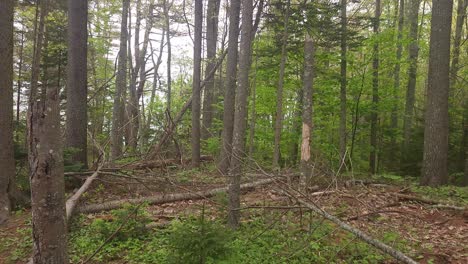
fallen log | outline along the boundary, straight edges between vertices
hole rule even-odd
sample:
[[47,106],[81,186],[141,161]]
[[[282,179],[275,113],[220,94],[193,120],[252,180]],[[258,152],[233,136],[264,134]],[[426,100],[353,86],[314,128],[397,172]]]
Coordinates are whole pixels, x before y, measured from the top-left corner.
[[[126,199],[106,202],[98,204],[93,204],[80,207],[77,208],[77,212],[82,213],[94,213],[116,209],[120,208],[126,204],[139,204],[145,202],[149,204],[161,204],[174,202],[186,200],[197,200],[206,198],[211,197],[219,193],[227,192],[228,188],[226,187],[222,187],[204,191],[193,192],[179,193],[170,193],[147,197],[136,198],[132,199]],[[241,190],[246,190],[254,188],[259,186],[264,185],[275,182],[275,179],[264,179],[254,182],[241,184]]]
[[461,211],[468,210],[468,208],[467,207],[457,206],[445,204],[442,202],[437,200],[433,200],[415,196],[398,193],[393,194],[401,201],[414,201],[430,205],[434,208],[445,209]]
[[331,221],[337,225],[341,228],[353,234],[357,237],[369,244],[377,248],[383,252],[387,254],[404,263],[413,264],[417,264],[417,262],[412,259],[401,252],[387,245],[382,242],[371,237],[360,230],[342,221],[338,218],[332,215],[315,205],[300,198],[296,197],[285,191],[284,193],[291,198],[310,209],[318,214]]
[[[163,168],[165,167],[178,165],[185,164],[189,164],[191,160],[191,159],[167,159],[163,160],[147,160],[127,165],[124,165],[123,168],[130,169],[134,169],[138,170],[149,169]],[[214,157],[210,156],[205,156],[207,155],[199,157],[201,161],[212,161]]]

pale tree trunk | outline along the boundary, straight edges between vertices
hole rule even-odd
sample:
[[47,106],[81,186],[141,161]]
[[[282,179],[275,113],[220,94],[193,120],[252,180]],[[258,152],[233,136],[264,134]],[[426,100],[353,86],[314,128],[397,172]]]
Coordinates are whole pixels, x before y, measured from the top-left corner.
[[170,37],[171,39],[170,25],[169,14],[169,10],[172,5],[172,2],[168,3],[167,0],[164,0],[163,3],[164,19],[166,30],[165,28],[167,40],[166,45],[167,43],[167,67],[166,65],[167,71],[167,106],[166,108],[169,113],[171,112],[171,100],[172,95],[171,84],[172,81],[171,76],[171,63],[172,57],[171,48],[171,44]]
[[236,88],[237,69],[238,47],[239,25],[240,10],[241,0],[233,0],[230,2],[229,15],[229,33],[227,61],[226,70],[226,82],[224,98],[223,121],[222,143],[220,159],[218,167],[221,173],[226,174],[230,166],[232,146],[234,115],[234,111]]
[[201,57],[202,35],[203,13],[203,5],[202,0],[195,0],[195,18],[194,41],[194,60],[193,64],[192,97],[192,102],[191,106],[192,108],[192,123],[191,134],[192,156],[191,164],[193,168],[198,168],[200,165],[200,125],[201,103],[201,96],[200,92],[201,88]]
[[447,183],[448,179],[448,138],[449,128],[448,120],[449,78],[451,25],[453,4],[452,0],[438,0],[433,2],[431,24],[430,48],[429,55],[428,86],[425,119],[424,142],[424,149],[421,184],[423,185],[438,186]]
[[409,38],[411,42],[409,46],[409,58],[408,81],[406,96],[405,111],[403,127],[403,140],[401,161],[402,169],[405,167],[405,161],[410,153],[409,147],[411,140],[411,135],[413,123],[414,108],[415,100],[416,81],[417,75],[417,63],[419,50],[418,41],[418,15],[420,0],[409,0],[411,5],[409,12],[409,19],[410,29]]
[[249,88],[249,75],[251,63],[252,35],[252,26],[253,4],[252,0],[242,0],[242,28],[239,59],[239,79],[235,101],[234,125],[233,136],[232,155],[228,177],[229,201],[228,206],[229,210],[228,215],[228,225],[234,229],[239,226],[240,214],[239,210],[237,210],[240,206],[240,186],[243,163],[243,159],[245,155],[245,145],[247,109],[247,103]]
[[50,263],[68,263],[67,244],[67,232],[65,214],[65,197],[63,157],[60,124],[59,87],[48,87],[46,91],[46,96],[45,101],[36,101],[32,102],[28,116],[29,159],[31,192],[31,203],[33,234],[33,263],[43,264]]
[[128,0],[122,0],[122,15],[120,39],[120,48],[118,56],[118,69],[116,77],[116,83],[114,99],[111,135],[111,149],[110,158],[112,161],[120,157],[122,153],[123,121],[123,114],[125,105],[124,102],[124,97],[127,81],[126,74],[127,76],[127,40],[128,36],[127,29],[128,29],[127,24],[130,1]]
[[[374,175],[377,171],[377,140],[378,118],[378,108],[379,96],[378,92],[379,86],[379,44],[377,39],[373,48],[373,64],[372,97],[371,127],[370,147],[371,147],[370,155],[369,159],[370,173]],[[375,10],[375,14],[373,26],[373,31],[376,37],[379,33],[380,18],[381,12],[380,0],[376,0]]]
[[83,167],[87,168],[87,74],[87,39],[88,35],[87,28],[88,6],[88,1],[80,1],[68,0],[68,53],[67,90],[66,119],[66,130],[65,147],[74,149],[71,159],[74,163],[81,163]]
[[278,85],[276,95],[277,97],[276,108],[275,129],[274,142],[273,163],[272,161],[273,168],[279,170],[280,166],[279,163],[281,152],[280,146],[281,142],[281,137],[283,118],[283,91],[285,70],[287,57],[287,51],[288,29],[288,24],[290,8],[290,0],[288,0],[286,10],[284,21],[284,30],[282,38],[281,58]]
[[48,13],[48,8],[49,0],[43,0],[38,2],[36,8],[36,17],[39,16],[39,22],[35,21],[34,39],[33,60],[31,70],[31,80],[29,98],[29,104],[30,104],[37,99],[38,85],[39,78],[40,72],[40,66],[44,41],[45,23],[45,19]]
[[396,163],[397,143],[398,117],[398,105],[399,99],[398,95],[400,88],[400,75],[402,51],[402,41],[404,21],[405,4],[405,0],[399,0],[398,22],[397,27],[397,37],[396,62],[394,70],[393,97],[394,101],[391,116],[391,145],[390,160],[392,164]]
[[341,0],[341,35],[340,46],[341,50],[340,67],[340,115],[339,138],[339,145],[340,159],[340,163],[345,160],[346,146],[346,130],[347,108],[347,94],[346,90],[347,82],[347,26],[347,13],[346,9],[347,5],[347,0]]
[[212,78],[207,78],[207,75],[211,72],[214,67],[216,63],[216,49],[218,30],[218,20],[220,5],[220,0],[209,0],[207,5],[206,26],[206,41],[207,63],[205,73],[205,78],[207,81],[205,84],[205,88],[203,102],[203,118],[201,134],[202,139],[206,139],[210,138],[211,129],[213,117],[213,110],[215,82],[214,74]]
[[310,179],[311,174],[310,157],[311,159],[310,147],[312,131],[312,107],[313,99],[312,101],[314,70],[314,57],[315,49],[313,39],[308,31],[305,38],[304,57],[303,95],[302,125],[301,152],[301,171],[300,184],[301,188],[305,187]]
[[0,40],[0,61],[0,128],[0,191],[0,225],[8,219],[11,208],[11,188],[14,184],[15,170],[15,166],[13,144],[13,59],[13,12],[14,1],[8,0],[6,1],[0,1]]

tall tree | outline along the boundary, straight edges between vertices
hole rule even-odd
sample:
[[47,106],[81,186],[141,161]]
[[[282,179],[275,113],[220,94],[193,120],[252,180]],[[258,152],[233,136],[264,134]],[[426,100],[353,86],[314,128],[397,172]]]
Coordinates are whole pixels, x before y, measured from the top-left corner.
[[453,53],[450,71],[450,75],[451,89],[454,85],[456,83],[459,67],[460,47],[462,35],[463,25],[467,15],[468,0],[458,0],[457,15],[455,28],[455,32],[453,48]]
[[287,50],[288,30],[290,6],[290,0],[288,0],[287,3],[284,21],[284,30],[282,34],[282,39],[281,56],[279,76],[277,89],[276,93],[277,99],[276,104],[275,127],[274,142],[273,165],[274,169],[279,169],[279,163],[281,152],[280,146],[281,140],[281,136],[283,120],[283,91],[285,70],[287,57]]
[[87,0],[78,1],[68,0],[68,60],[67,83],[66,125],[66,130],[65,147],[76,149],[72,153],[71,158],[72,162],[81,163],[83,167],[87,167],[87,81],[87,39],[88,35],[87,30],[88,4]]
[[167,43],[166,42],[167,48],[167,64],[166,68],[167,72],[167,104],[166,108],[169,114],[170,114],[171,110],[172,92],[172,79],[171,72],[172,54],[171,37],[170,22],[169,11],[172,5],[172,0],[170,3],[166,0],[164,0],[163,3],[164,20],[165,28]]
[[7,220],[11,207],[10,199],[15,173],[15,166],[13,144],[13,55],[13,12],[14,0],[0,0],[0,59],[2,63],[0,63],[0,150],[0,214],[0,224]]
[[67,231],[65,217],[65,195],[63,158],[60,125],[59,87],[47,87],[45,100],[35,101],[31,105],[28,118],[29,126],[28,135],[29,141],[29,159],[30,173],[32,218],[33,234],[33,263],[68,263],[67,244]]
[[128,37],[127,26],[130,1],[128,0],[122,0],[122,17],[121,21],[120,46],[118,57],[118,69],[116,77],[116,81],[113,110],[111,136],[111,151],[110,156],[111,160],[117,159],[122,153],[123,136],[124,102],[124,94],[127,83],[127,41]]
[[201,57],[202,35],[203,13],[203,5],[202,0],[195,0],[195,20],[194,43],[193,77],[192,90],[192,127],[191,134],[192,152],[192,167],[196,168],[200,166],[200,125],[201,103],[201,96],[200,92],[201,88]]
[[449,86],[450,48],[452,14],[453,4],[452,0],[434,0],[432,8],[431,29],[429,59],[428,84],[425,119],[424,142],[424,149],[422,173],[421,184],[425,185],[436,186],[447,183],[448,175],[448,122],[449,117],[448,112]]
[[[369,160],[369,165],[371,174],[375,174],[377,171],[377,139],[378,119],[379,85],[379,40],[377,37],[373,46],[373,60],[372,67],[373,65],[372,94],[372,101],[371,124],[371,131],[370,144],[371,148]],[[378,36],[379,32],[381,9],[381,4],[380,0],[376,0],[375,9],[375,15],[373,25],[373,31],[376,36]]]
[[302,122],[302,130],[301,153],[301,173],[300,186],[305,187],[308,182],[311,175],[310,160],[311,156],[310,151],[310,144],[312,132],[312,99],[313,85],[314,71],[313,73],[314,65],[314,57],[315,49],[313,40],[309,32],[306,32],[304,51],[304,65],[303,88],[303,99]]
[[235,94],[237,73],[238,45],[239,27],[239,23],[241,0],[233,0],[230,2],[229,15],[229,31],[228,50],[226,66],[226,76],[224,100],[223,121],[222,144],[220,160],[218,166],[221,173],[226,174],[228,171],[230,164],[232,148],[233,127],[234,119]]
[[232,158],[230,163],[229,176],[229,204],[228,223],[231,228],[237,228],[239,225],[239,220],[240,216],[238,208],[240,207],[240,186],[242,170],[243,158],[245,155],[245,147],[247,108],[247,101],[249,89],[249,74],[251,65],[252,33],[252,26],[253,4],[253,0],[242,0],[242,28],[239,61],[239,79],[235,101],[235,110],[232,152]]
[[408,80],[406,95],[405,111],[403,127],[403,131],[402,160],[401,165],[405,168],[405,161],[410,154],[409,151],[409,147],[411,139],[411,134],[413,123],[413,119],[415,99],[416,84],[417,72],[417,63],[419,51],[418,38],[418,16],[419,10],[420,0],[410,0],[409,15],[409,20],[410,28],[409,37],[410,41],[409,48],[409,57]]
[[347,24],[347,10],[346,12],[347,4],[347,0],[341,0],[341,8],[340,12],[341,18],[341,32],[340,47],[341,51],[340,66],[340,115],[339,138],[339,143],[340,159],[342,163],[345,159],[346,147],[346,121],[347,113],[346,109],[347,101],[347,94],[346,90],[347,80]]
[[398,22],[397,25],[397,38],[396,61],[394,70],[393,97],[394,101],[391,116],[391,126],[392,130],[391,137],[391,142],[392,150],[390,154],[391,163],[395,162],[397,149],[396,147],[397,145],[396,133],[398,128],[398,96],[400,88],[400,76],[402,51],[403,45],[402,47],[403,29],[404,24],[405,0],[399,0]]
[[206,79],[204,92],[203,105],[203,120],[201,134],[202,139],[208,139],[210,136],[210,129],[212,125],[213,117],[213,109],[214,97],[215,81],[214,74],[212,78],[208,76],[215,66],[216,62],[216,48],[218,32],[218,19],[220,7],[220,0],[208,0],[206,16],[206,56],[207,63],[205,73],[205,79]]

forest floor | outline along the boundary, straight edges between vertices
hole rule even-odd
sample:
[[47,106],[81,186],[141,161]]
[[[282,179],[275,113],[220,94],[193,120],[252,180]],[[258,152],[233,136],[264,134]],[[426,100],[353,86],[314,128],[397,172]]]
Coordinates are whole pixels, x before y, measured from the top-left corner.
[[[278,183],[259,186],[243,193],[241,204],[242,226],[237,232],[231,232],[224,228],[226,213],[227,197],[224,193],[205,199],[190,200],[154,205],[145,204],[115,211],[83,214],[75,218],[70,228],[70,255],[73,263],[190,263],[190,259],[202,251],[207,263],[396,263],[394,260],[302,206],[282,192]],[[468,189],[459,187],[423,188],[399,176],[384,175],[368,180],[341,181],[347,184],[324,184],[317,190],[308,192],[307,197],[321,208],[357,228],[399,250],[421,263],[468,263]],[[225,179],[214,170],[212,165],[206,165],[201,171],[178,168],[137,171],[130,169],[100,176],[83,198],[83,204],[96,204],[128,198],[144,197],[166,193],[187,193],[225,186]],[[26,209],[16,212],[6,226],[0,227],[0,263],[25,263],[31,251],[30,211]],[[207,240],[219,247],[206,244],[206,248],[186,249],[194,245],[201,244]],[[259,174],[249,174],[251,179],[244,179],[245,183],[267,177]],[[177,248],[177,244],[185,247],[183,253]]]

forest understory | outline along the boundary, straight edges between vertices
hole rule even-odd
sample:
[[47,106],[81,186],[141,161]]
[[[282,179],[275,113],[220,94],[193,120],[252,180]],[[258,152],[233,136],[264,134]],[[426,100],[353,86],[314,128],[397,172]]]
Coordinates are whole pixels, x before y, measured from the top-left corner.
[[[253,170],[243,179],[244,183],[263,183],[255,187],[243,189],[241,208],[242,221],[239,230],[229,231],[221,219],[226,219],[227,209],[227,195],[221,189],[225,186],[226,178],[220,175],[210,157],[200,169],[191,169],[172,160],[164,162],[139,162],[101,169],[99,174],[82,198],[76,210],[80,213],[75,216],[69,227],[69,255],[72,263],[199,263],[203,258],[203,263],[398,263],[397,261],[299,203],[295,198],[304,199],[377,239],[400,251],[421,263],[468,263],[468,248],[465,242],[468,238],[468,189],[464,187],[420,187],[414,179],[391,175],[381,175],[370,177],[366,175],[329,175],[317,173],[320,179],[313,186],[296,197],[287,194],[296,189],[298,173],[292,170],[274,176],[262,170]],[[0,227],[0,263],[28,263],[32,246],[30,209],[17,210],[6,226]],[[147,197],[168,197],[172,193],[192,195],[192,199],[181,198],[177,202],[151,201]],[[93,172],[69,173],[65,174],[68,182],[73,181],[81,183]],[[114,210],[93,207],[111,202],[143,198],[138,202],[124,202]],[[69,190],[69,196],[78,189]],[[208,190],[220,190],[209,194]]]

